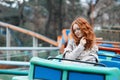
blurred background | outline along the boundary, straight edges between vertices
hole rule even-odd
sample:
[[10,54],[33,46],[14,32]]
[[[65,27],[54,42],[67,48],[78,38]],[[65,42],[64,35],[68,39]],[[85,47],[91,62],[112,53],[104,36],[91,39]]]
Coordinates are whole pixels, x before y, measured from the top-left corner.
[[[89,21],[93,28],[95,32],[97,37],[101,37],[106,41],[115,41],[119,42],[120,40],[120,0],[0,0],[0,21],[24,28],[38,33],[48,37],[57,41],[57,36],[62,35],[62,33],[61,33],[63,29],[69,29],[72,22],[76,17],[80,16],[84,17]],[[31,37],[22,34],[11,30],[12,37],[12,45],[15,46],[17,45],[22,46],[32,46]],[[0,27],[0,44],[1,46],[5,46],[5,36],[6,30],[2,27]],[[49,44],[41,40],[39,40],[40,47],[41,46],[48,46]]]

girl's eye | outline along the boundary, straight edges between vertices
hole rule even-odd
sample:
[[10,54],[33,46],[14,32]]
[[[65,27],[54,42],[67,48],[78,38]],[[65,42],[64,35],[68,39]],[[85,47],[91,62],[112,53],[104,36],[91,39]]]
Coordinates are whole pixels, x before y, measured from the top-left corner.
[[73,30],[74,32],[78,30],[80,30],[80,28],[75,29]]
[[77,28],[77,30],[80,30],[80,28]]

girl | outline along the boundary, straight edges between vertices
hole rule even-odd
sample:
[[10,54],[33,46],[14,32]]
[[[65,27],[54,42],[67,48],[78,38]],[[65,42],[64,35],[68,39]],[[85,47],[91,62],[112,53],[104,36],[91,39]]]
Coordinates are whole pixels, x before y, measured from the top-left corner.
[[71,34],[73,38],[74,39],[70,40],[69,41],[66,48],[65,47],[63,57],[66,59],[77,60],[90,62],[94,62],[94,63],[98,62],[98,56],[97,54],[98,48],[95,44],[95,35],[92,28],[88,22],[84,18],[80,17],[79,17],[73,21],[71,27]]

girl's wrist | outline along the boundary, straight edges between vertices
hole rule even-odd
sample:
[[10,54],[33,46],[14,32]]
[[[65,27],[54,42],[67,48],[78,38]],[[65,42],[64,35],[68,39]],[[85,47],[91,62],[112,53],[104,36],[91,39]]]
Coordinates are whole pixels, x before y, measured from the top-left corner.
[[82,44],[80,44],[77,46],[84,49],[84,45]]

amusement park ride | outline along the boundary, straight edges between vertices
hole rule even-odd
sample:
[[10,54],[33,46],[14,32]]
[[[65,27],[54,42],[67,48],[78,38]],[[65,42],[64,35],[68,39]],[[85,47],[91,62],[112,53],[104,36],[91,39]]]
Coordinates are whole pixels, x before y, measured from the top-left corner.
[[[9,62],[9,64],[14,65],[24,66],[28,66],[29,67],[28,70],[13,69],[9,69],[5,70],[0,69],[0,73],[3,74],[9,74],[9,75],[13,74],[17,76],[13,76],[11,80],[120,80],[120,46],[120,42],[113,42],[103,41],[103,39],[101,38],[96,38],[96,43],[99,47],[98,55],[99,57],[99,61],[98,63],[82,62],[82,61],[63,59],[61,54],[55,57],[50,57],[47,59],[45,59],[37,57],[33,57],[30,61],[30,62]],[[20,28],[12,25],[1,22],[0,21],[0,26],[1,26],[15,30],[19,32],[21,32],[37,38],[47,42],[55,46],[60,48],[62,54],[63,48],[64,49],[65,47],[65,43],[72,37],[68,37],[70,32],[68,29],[64,29],[62,32],[62,36],[58,36],[58,40],[56,41],[55,41],[44,36],[31,31]],[[78,62],[89,64],[93,64],[94,66],[77,65],[73,64],[69,64],[63,63],[63,61],[67,61]],[[0,64],[6,63],[4,61],[2,62],[1,60]]]

